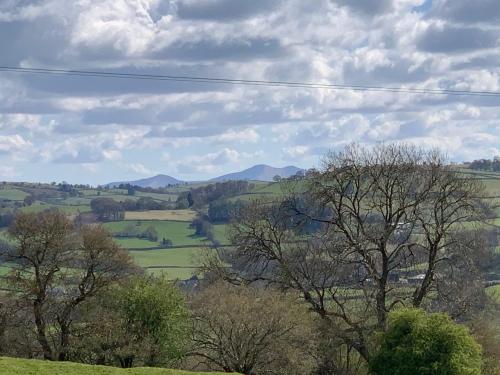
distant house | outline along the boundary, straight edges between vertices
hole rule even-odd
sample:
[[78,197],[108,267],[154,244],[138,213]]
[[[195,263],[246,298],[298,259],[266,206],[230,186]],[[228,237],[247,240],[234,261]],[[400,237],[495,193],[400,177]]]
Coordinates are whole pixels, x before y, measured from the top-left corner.
[[411,277],[408,277],[407,280],[409,284],[417,284],[423,281],[425,277],[425,274],[419,274]]

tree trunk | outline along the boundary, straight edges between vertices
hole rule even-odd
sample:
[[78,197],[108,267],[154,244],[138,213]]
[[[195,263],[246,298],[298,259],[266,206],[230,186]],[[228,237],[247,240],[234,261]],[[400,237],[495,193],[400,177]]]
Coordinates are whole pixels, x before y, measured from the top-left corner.
[[49,360],[53,360],[53,354],[46,335],[46,328],[45,323],[42,316],[42,308],[43,302],[38,298],[34,301],[33,308],[36,328],[37,330],[37,339],[42,348],[44,359]]
[[60,348],[58,356],[58,360],[61,361],[65,361],[68,359],[68,355],[69,339],[69,333],[70,333],[68,324],[61,324],[60,343]]

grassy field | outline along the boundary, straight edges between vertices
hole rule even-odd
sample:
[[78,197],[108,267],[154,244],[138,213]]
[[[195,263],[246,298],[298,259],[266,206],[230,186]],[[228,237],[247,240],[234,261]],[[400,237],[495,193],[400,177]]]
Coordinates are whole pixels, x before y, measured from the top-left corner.
[[199,263],[199,258],[202,254],[204,250],[201,248],[174,248],[172,249],[139,250],[129,252],[131,253],[137,264],[143,267],[160,266],[194,267],[196,267]]
[[218,240],[222,245],[228,244],[228,238],[227,234],[228,224],[217,224],[212,226],[214,235],[216,240]]
[[206,250],[198,247],[199,248],[177,248],[169,249],[143,250],[129,251],[136,263],[140,266],[146,268],[149,273],[159,274],[164,273],[170,279],[180,279],[184,280],[189,278],[195,274],[200,264],[201,258]]
[[141,211],[127,211],[125,214],[125,220],[163,220],[182,221],[191,222],[195,218],[197,214],[195,211],[188,209],[181,209],[179,210],[163,210]]
[[156,200],[163,201],[170,201],[174,202],[177,200],[178,194],[172,193],[162,194],[164,193],[158,193],[146,192],[136,191],[135,194],[136,197],[150,197]]
[[135,249],[148,248],[160,246],[158,242],[153,242],[145,239],[135,238],[114,238],[114,241],[120,245],[122,247],[128,249]]
[[[195,230],[190,227],[190,222],[169,221],[149,220],[144,221],[135,221],[135,227],[138,231],[143,231],[150,226],[154,227],[158,235],[158,241],[161,241],[163,238],[171,240],[174,246],[191,245],[200,245],[205,238],[200,236],[195,236]],[[117,222],[113,222],[105,223],[104,226],[109,230],[114,233],[122,231],[128,226],[134,223],[133,221],[121,221]],[[128,248],[133,248],[133,246],[128,246],[128,242],[135,239],[122,239],[122,245]]]
[[31,205],[22,207],[21,210],[24,212],[40,212],[46,209],[52,208],[56,208],[65,213],[69,215],[75,215],[81,212],[89,212],[91,208],[87,205],[75,205],[53,204],[49,204],[42,202],[37,201]]
[[16,201],[22,201],[28,194],[25,192],[21,190],[13,188],[1,188],[0,191],[0,199]]
[[[5,375],[202,375],[208,373],[194,372],[189,372],[178,370],[155,368],[139,368],[123,369],[106,366],[96,366],[65,362],[56,362],[0,357],[0,374]],[[222,373],[210,373],[213,374],[218,374],[222,375]]]

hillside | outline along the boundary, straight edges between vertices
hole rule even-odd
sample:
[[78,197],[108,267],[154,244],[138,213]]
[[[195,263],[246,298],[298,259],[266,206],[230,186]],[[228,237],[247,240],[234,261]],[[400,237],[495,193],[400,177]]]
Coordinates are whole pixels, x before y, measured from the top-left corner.
[[212,179],[209,181],[213,181],[242,180],[267,181],[273,181],[273,177],[277,175],[283,178],[292,176],[303,169],[293,166],[288,166],[281,168],[277,168],[266,165],[256,165],[252,167],[239,172],[232,173],[224,175]]
[[163,187],[170,185],[176,185],[183,182],[173,177],[166,175],[160,174],[155,176],[147,178],[136,180],[128,181],[112,182],[107,184],[106,186],[113,187],[119,186],[121,184],[130,184],[135,186],[156,188]]
[[[256,165],[242,171],[227,174],[213,178],[207,181],[213,182],[217,182],[233,180],[251,180],[256,181],[271,182],[276,175],[277,175],[283,178],[290,177],[303,170],[294,166],[287,166],[282,168],[278,168],[262,164],[263,165]],[[136,180],[112,182],[104,185],[111,188],[117,187],[121,184],[128,184],[143,187],[158,188],[170,185],[176,185],[185,183],[185,182],[168,175],[159,174],[155,176],[147,178]],[[189,184],[195,184],[200,182],[192,182]]]
[[36,360],[20,359],[16,358],[0,357],[0,374],[5,375],[97,375],[201,375],[205,374],[222,375],[222,373],[189,372],[185,371],[156,368],[138,368],[124,369],[106,366],[87,365],[68,362],[53,362]]

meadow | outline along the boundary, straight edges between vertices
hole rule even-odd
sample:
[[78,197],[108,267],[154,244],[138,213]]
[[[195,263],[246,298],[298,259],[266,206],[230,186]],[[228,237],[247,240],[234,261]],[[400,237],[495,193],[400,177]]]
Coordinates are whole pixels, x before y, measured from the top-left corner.
[[176,210],[161,210],[139,211],[127,211],[125,214],[125,220],[159,220],[176,221],[191,222],[196,216],[198,212],[188,209],[180,209]]
[[[179,370],[156,368],[136,368],[124,369],[107,366],[89,365],[67,362],[56,362],[27,359],[0,357],[0,374],[5,375],[99,375],[199,375],[208,374],[205,372],[191,372]],[[218,375],[222,375],[222,373],[214,373],[209,374]]]

